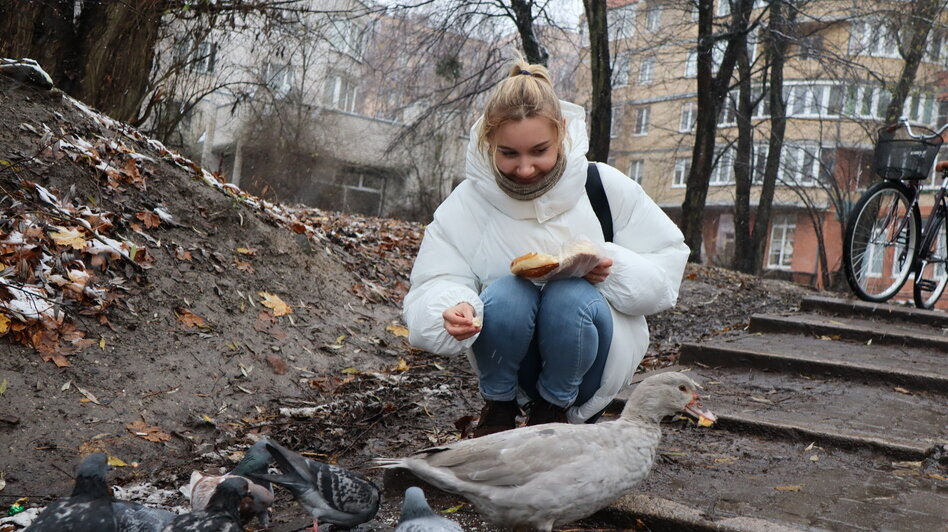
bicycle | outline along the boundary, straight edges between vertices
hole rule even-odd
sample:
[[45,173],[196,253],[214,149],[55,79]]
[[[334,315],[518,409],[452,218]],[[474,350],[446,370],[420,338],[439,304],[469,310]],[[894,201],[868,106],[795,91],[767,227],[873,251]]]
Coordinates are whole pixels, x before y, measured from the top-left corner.
[[913,298],[917,308],[931,309],[942,295],[948,283],[946,260],[948,253],[948,201],[945,196],[948,185],[948,160],[940,161],[934,171],[942,173],[942,183],[936,193],[931,213],[922,228],[919,201],[922,180],[927,178],[935,158],[944,140],[942,136],[948,124],[936,131],[916,126],[922,133],[916,133],[904,117],[900,123],[880,128],[873,158],[873,169],[884,180],[871,186],[857,202],[848,219],[844,243],[843,256],[847,281],[858,297],[866,301],[883,302],[899,293],[911,273],[915,272]]

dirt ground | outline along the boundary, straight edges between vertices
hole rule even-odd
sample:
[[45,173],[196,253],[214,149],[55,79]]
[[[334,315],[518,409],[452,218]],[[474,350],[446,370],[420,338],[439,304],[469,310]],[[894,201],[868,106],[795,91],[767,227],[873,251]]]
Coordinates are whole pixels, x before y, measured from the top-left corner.
[[[109,477],[115,486],[144,488],[127,496],[168,507],[187,505],[177,490],[194,470],[214,471],[232,466],[251,442],[265,436],[310,456],[361,470],[372,456],[396,456],[462,436],[482,404],[466,359],[427,354],[408,347],[399,322],[400,301],[423,229],[422,225],[269,204],[223,186],[206,173],[131,129],[84,110],[60,94],[41,91],[0,77],[0,188],[0,301],[9,301],[17,286],[45,286],[51,314],[33,321],[10,315],[0,342],[0,475],[0,510],[27,496],[27,506],[37,507],[71,490],[73,468],[85,453],[101,449],[118,460]],[[786,282],[763,280],[712,267],[689,266],[677,307],[649,319],[653,342],[642,370],[674,364],[679,343],[743,327],[753,312],[794,309],[807,289]],[[94,241],[90,226],[101,239],[129,243],[128,258],[104,255],[67,242],[63,234],[74,227],[85,240]],[[282,493],[274,511],[278,530],[305,525],[304,513]],[[397,519],[402,494],[388,493],[378,517],[359,530],[389,530]],[[51,281],[79,269],[92,279],[77,292]],[[453,514],[468,530],[489,530],[466,505]],[[10,239],[16,230],[34,240],[30,254]],[[439,495],[431,501],[438,508],[456,507],[461,501]],[[367,475],[381,482],[381,473],[366,469]]]

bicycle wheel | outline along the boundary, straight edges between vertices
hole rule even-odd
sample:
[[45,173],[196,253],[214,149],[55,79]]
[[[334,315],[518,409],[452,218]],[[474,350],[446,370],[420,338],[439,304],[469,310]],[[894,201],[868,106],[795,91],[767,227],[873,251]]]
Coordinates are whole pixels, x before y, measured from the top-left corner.
[[948,256],[948,226],[946,226],[944,212],[936,208],[932,215],[936,217],[922,245],[917,266],[918,272],[916,276],[913,291],[914,300],[917,308],[931,309],[943,293],[948,283],[948,267],[946,267],[946,256]]
[[869,188],[854,208],[849,218],[844,243],[844,265],[848,283],[858,297],[868,301],[879,302],[888,300],[899,291],[911,273],[920,231],[920,216],[917,206],[911,209],[913,191],[898,181],[883,181]]

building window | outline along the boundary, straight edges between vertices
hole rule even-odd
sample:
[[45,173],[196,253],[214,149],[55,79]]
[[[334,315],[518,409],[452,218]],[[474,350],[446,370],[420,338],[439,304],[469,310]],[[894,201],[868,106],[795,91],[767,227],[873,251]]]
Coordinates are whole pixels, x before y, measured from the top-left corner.
[[615,87],[621,87],[628,84],[629,75],[629,71],[631,67],[631,62],[632,54],[629,50],[618,53],[613,72],[613,82]]
[[781,168],[777,178],[784,184],[790,186],[814,186],[819,184],[821,173],[820,147],[816,145],[800,145],[786,144],[783,149],[781,156]]
[[894,28],[878,19],[863,19],[852,22],[849,46],[850,55],[862,55],[874,57],[893,58],[897,59],[901,58],[898,47],[897,33]]
[[291,88],[293,81],[293,71],[290,65],[266,61],[262,69],[264,83],[272,92],[282,95],[287,93]]
[[696,102],[686,102],[682,104],[681,109],[679,132],[686,133],[694,131],[696,123],[697,111],[697,106]]
[[619,129],[618,124],[620,115],[619,108],[614,105],[611,110],[610,133],[610,138],[617,138]]
[[800,49],[799,56],[801,60],[818,59],[823,56],[823,36],[818,34],[814,34],[812,35],[808,35],[801,38],[799,47]]
[[752,171],[752,184],[762,184],[764,180],[764,176],[766,169],[766,163],[769,152],[769,143],[754,143],[754,151],[752,161],[753,166]]
[[685,66],[684,78],[695,78],[697,75],[697,52],[696,48],[689,51],[686,61]]
[[735,151],[733,147],[729,147],[720,152],[716,162],[712,170],[710,181],[710,185],[729,185],[734,184],[734,174],[733,170],[735,157]]
[[643,59],[640,65],[638,83],[641,85],[649,85],[653,80],[655,61],[655,57],[648,57]]
[[844,90],[842,85],[814,84],[794,84],[785,88],[785,95],[787,116],[807,118],[832,117],[838,116],[843,112]]
[[352,20],[346,19],[336,19],[330,21],[328,29],[328,41],[333,49],[339,53],[346,54],[361,60],[363,49],[362,36],[363,30],[357,23]]
[[648,134],[649,119],[650,111],[650,107],[640,107],[635,109],[635,120],[634,135],[643,136]]
[[633,180],[640,184],[642,184],[644,176],[644,160],[633,160],[630,164],[629,177]]
[[356,82],[342,74],[330,74],[325,81],[323,102],[326,106],[349,112],[354,112],[355,108],[357,88]]
[[199,42],[192,40],[175,43],[175,53],[176,61],[191,71],[204,74],[212,73],[215,69],[216,63],[217,44],[205,41]]
[[793,245],[795,229],[795,217],[792,215],[775,215],[771,221],[771,229],[768,258],[768,268],[790,270],[792,265]]
[[652,4],[647,11],[646,26],[647,31],[654,32],[660,28],[661,23],[662,5]]
[[691,163],[691,158],[678,158],[676,160],[673,180],[672,187],[686,187],[688,174],[690,173]]
[[629,4],[609,11],[609,26],[610,42],[629,38],[634,36],[635,32],[636,4]]

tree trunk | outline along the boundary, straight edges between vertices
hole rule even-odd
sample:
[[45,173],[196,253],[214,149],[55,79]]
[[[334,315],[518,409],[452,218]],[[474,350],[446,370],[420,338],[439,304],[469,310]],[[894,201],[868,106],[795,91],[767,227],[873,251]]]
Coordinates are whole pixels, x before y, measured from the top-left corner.
[[612,109],[611,100],[611,71],[609,47],[606,2],[599,0],[583,0],[589,31],[592,91],[590,121],[590,136],[588,158],[594,161],[607,161],[610,149]]
[[785,0],[771,0],[768,30],[768,60],[770,67],[770,80],[769,95],[771,122],[771,130],[768,153],[752,235],[754,274],[762,271],[771,215],[771,211],[786,129],[785,103],[783,96],[783,72],[788,42],[787,36],[795,11],[791,9],[788,14],[785,10]]
[[751,122],[754,106],[752,99],[751,66],[746,43],[738,57],[739,98],[736,111],[738,135],[734,170],[736,183],[735,192],[734,224],[735,236],[735,254],[733,258],[733,268],[746,272],[752,267],[752,246],[750,230],[750,200],[753,178],[752,162],[753,152],[753,131]]
[[511,0],[511,6],[514,16],[514,21],[519,33],[523,49],[526,56],[525,58],[529,63],[547,65],[549,58],[549,54],[539,41],[534,30],[533,0]]
[[746,46],[746,34],[753,0],[738,0],[726,38],[728,43],[716,75],[713,71],[713,51],[715,40],[713,33],[713,0],[698,0],[697,87],[697,119],[691,169],[688,176],[686,194],[682,206],[681,228],[691,252],[689,262],[701,262],[702,224],[711,171],[713,167],[717,118],[724,98],[728,92],[740,45]]
[[904,59],[903,67],[899,78],[892,90],[892,96],[885,114],[886,123],[896,123],[902,115],[904,104],[910,90],[914,84],[917,71],[926,49],[931,30],[936,18],[945,6],[946,2],[942,0],[915,0],[909,22],[901,27],[900,32],[903,43],[906,33],[910,34],[906,48],[900,46],[900,52]]

